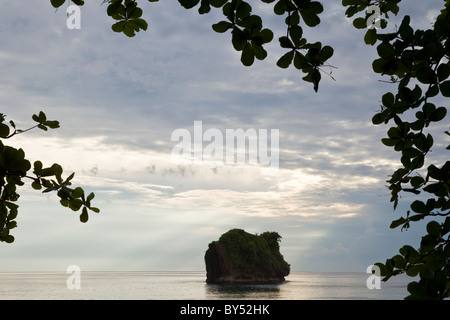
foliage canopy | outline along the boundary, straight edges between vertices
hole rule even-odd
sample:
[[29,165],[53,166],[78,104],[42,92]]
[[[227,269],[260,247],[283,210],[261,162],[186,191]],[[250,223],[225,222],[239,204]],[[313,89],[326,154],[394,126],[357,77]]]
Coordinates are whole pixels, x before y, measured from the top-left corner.
[[[38,124],[25,130],[17,129],[14,121],[10,120],[8,125],[4,114],[0,114],[0,241],[8,243],[14,242],[14,236],[9,232],[17,226],[16,218],[18,214],[19,205],[16,204],[20,196],[16,188],[25,185],[23,179],[28,179],[32,180],[31,186],[36,190],[40,190],[44,188],[42,192],[45,193],[55,191],[60,199],[61,205],[69,208],[74,211],[82,210],[80,217],[81,222],[88,222],[88,209],[94,212],[99,212],[98,208],[91,206],[91,202],[95,196],[93,192],[86,196],[84,190],[80,187],[73,188],[69,187],[74,176],[74,172],[65,179],[62,179],[63,169],[60,165],[56,163],[49,167],[44,167],[41,161],[37,160],[32,167],[30,161],[25,158],[25,153],[22,148],[17,149],[11,146],[4,145],[1,139],[9,139],[16,135],[24,133],[35,128],[43,130],[54,129],[59,128],[59,121],[48,120],[46,115],[42,111],[31,118]],[[29,172],[32,168],[33,170],[31,176]]]

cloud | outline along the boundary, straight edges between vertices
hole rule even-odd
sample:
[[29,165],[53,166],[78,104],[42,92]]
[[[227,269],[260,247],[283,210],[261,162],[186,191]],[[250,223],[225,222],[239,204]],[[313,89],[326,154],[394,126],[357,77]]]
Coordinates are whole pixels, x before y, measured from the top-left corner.
[[[360,191],[365,188],[369,188],[381,181],[379,178],[365,175],[358,176],[351,170],[347,173],[336,173],[330,168],[326,170],[295,168],[272,170],[261,166],[215,164],[211,165],[190,163],[181,165],[173,162],[169,152],[163,153],[148,149],[129,148],[124,145],[109,145],[104,137],[76,138],[68,140],[54,137],[50,138],[42,137],[31,140],[23,136],[18,136],[17,143],[25,149],[30,159],[41,159],[45,165],[50,165],[54,162],[61,163],[69,175],[71,171],[77,172],[74,182],[108,196],[108,201],[116,202],[139,201],[141,205],[165,209],[192,208],[213,208],[236,214],[256,216],[281,216],[285,215],[337,217],[350,217],[361,212],[364,206],[341,201],[334,195],[353,190]],[[310,153],[311,158],[322,157],[321,150],[318,154]],[[333,154],[334,159],[345,151],[345,147],[338,153]],[[343,163],[349,167],[353,165]],[[318,206],[317,201],[323,203]],[[328,200],[323,200],[324,195]]]

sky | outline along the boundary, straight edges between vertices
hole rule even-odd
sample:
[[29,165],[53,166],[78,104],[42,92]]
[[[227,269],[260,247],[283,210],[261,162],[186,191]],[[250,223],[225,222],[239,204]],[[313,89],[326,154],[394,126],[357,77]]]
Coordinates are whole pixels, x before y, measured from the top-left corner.
[[[268,58],[244,68],[231,44],[231,34],[216,34],[210,26],[223,19],[220,9],[205,15],[182,8],[177,1],[140,2],[150,28],[132,38],[111,31],[112,22],[100,0],[88,1],[81,9],[81,30],[69,30],[66,25],[66,5],[55,11],[48,1],[0,1],[0,99],[1,111],[22,130],[33,125],[31,115],[43,110],[49,119],[59,120],[61,128],[46,132],[36,129],[14,137],[4,143],[24,150],[29,161],[41,160],[47,166],[59,162],[66,177],[75,171],[74,185],[95,193],[94,205],[100,208],[100,213],[91,213],[86,224],[79,222],[79,214],[61,206],[55,194],[43,194],[27,185],[20,189],[18,228],[13,230],[14,244],[1,244],[0,272],[63,271],[70,265],[78,265],[81,270],[112,271],[205,270],[204,255],[209,243],[234,227],[253,233],[276,230],[281,236],[281,252],[293,271],[365,272],[368,266],[392,257],[404,243],[417,246],[426,226],[417,222],[407,232],[389,228],[390,223],[405,213],[412,198],[403,195],[396,212],[389,201],[390,194],[385,185],[389,175],[399,166],[399,156],[380,142],[389,126],[373,126],[370,119],[379,109],[382,94],[393,88],[372,71],[371,64],[376,57],[376,48],[363,44],[364,30],[354,29],[339,1],[323,1],[324,9],[319,27],[303,30],[310,42],[320,41],[334,49],[332,77],[323,74],[318,93],[314,92],[311,84],[303,82],[297,69],[279,69],[275,63],[283,53],[276,40],[285,33],[283,19],[272,14],[272,5],[257,3],[253,9],[275,33],[274,40],[266,46]],[[180,127],[194,134],[194,121],[202,121],[203,131],[214,129],[225,134],[227,129],[279,130],[279,168],[275,170],[263,165],[243,163],[178,162],[170,156],[178,141],[172,141],[171,134]],[[400,15],[390,17],[388,29],[393,31],[406,13],[413,16],[413,27],[428,28],[442,6],[442,1],[402,1]],[[443,159],[446,125],[436,127],[435,147],[429,161]]]

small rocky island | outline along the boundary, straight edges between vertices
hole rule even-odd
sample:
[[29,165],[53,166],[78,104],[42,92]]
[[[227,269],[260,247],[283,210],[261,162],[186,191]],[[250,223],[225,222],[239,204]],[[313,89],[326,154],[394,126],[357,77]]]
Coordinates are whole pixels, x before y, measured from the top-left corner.
[[218,241],[213,241],[208,245],[208,249],[205,254],[205,258],[207,277],[206,282],[211,284],[236,283],[276,283],[283,282],[290,271],[290,266],[284,259],[279,250],[279,243],[281,236],[276,232],[265,232],[259,235],[253,235],[241,229],[232,229],[221,236]]

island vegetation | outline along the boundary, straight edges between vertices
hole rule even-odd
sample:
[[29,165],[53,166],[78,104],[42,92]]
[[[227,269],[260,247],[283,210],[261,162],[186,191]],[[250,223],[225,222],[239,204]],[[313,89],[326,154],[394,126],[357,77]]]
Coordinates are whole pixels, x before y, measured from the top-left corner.
[[276,232],[266,232],[259,234],[251,234],[241,229],[231,229],[220,237],[218,241],[213,241],[208,245],[208,249],[205,254],[205,259],[207,275],[206,283],[264,283],[283,282],[290,271],[290,266],[284,259],[280,251],[280,246],[281,236]]

